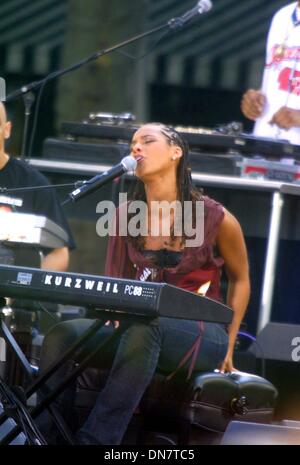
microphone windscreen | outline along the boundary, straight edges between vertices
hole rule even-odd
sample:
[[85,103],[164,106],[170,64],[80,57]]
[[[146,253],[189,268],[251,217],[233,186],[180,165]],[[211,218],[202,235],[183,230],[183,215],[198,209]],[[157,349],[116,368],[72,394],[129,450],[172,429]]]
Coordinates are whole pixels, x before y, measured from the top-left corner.
[[200,0],[198,3],[199,10],[200,14],[208,12],[212,9],[213,5],[211,0]]
[[135,158],[130,155],[129,155],[125,157],[124,157],[121,162],[124,167],[125,171],[135,171],[135,170],[137,166],[137,161]]

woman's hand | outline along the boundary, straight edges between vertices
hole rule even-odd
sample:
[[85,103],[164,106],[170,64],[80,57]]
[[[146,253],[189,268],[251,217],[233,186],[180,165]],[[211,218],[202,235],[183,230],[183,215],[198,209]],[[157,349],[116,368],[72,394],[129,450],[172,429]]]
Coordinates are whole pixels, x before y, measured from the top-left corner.
[[219,368],[220,372],[223,373],[230,373],[232,372],[239,371],[234,368],[233,363],[232,355],[228,354],[227,354],[225,358]]

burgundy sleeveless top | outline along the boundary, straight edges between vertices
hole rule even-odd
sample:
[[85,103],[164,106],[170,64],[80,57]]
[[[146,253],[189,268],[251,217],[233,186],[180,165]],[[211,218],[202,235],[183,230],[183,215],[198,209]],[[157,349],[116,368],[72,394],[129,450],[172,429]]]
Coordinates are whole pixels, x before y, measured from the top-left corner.
[[[151,281],[168,283],[189,291],[198,292],[200,288],[206,290],[206,296],[215,300],[221,300],[220,284],[221,272],[224,261],[220,256],[215,256],[215,244],[218,230],[224,216],[224,209],[222,205],[213,200],[208,197],[203,197],[204,203],[204,240],[201,246],[197,247],[185,247],[181,255],[179,262],[173,267],[159,267],[155,265],[148,255],[136,249],[125,237],[117,236],[109,238],[108,248],[106,260],[105,274],[108,276],[129,279],[146,280]],[[116,222],[117,231],[118,231],[119,217],[122,213],[127,211],[126,205],[122,205],[117,209]]]

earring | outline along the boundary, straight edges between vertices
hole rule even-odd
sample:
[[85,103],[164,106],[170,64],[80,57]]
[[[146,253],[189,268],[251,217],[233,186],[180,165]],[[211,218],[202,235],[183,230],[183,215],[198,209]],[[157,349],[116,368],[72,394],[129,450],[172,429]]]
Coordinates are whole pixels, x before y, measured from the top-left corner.
[[177,158],[177,156],[173,156],[172,159],[174,162]]

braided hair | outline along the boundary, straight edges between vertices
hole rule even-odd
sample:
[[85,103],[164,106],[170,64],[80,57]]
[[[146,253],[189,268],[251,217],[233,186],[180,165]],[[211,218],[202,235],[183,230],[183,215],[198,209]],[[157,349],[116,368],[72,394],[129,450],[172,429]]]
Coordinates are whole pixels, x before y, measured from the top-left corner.
[[[184,139],[173,127],[154,122],[155,123],[149,123],[149,125],[158,127],[160,131],[165,137],[169,145],[179,146],[182,150],[182,156],[179,161],[177,168],[177,174],[176,178],[177,184],[177,199],[183,207],[185,201],[191,201],[193,205],[193,221],[195,220],[194,209],[196,201],[202,200],[203,192],[195,187],[192,181],[191,171],[189,157],[189,148],[188,144]],[[130,196],[130,200],[137,200],[146,202],[146,194],[144,184],[141,180],[137,180],[133,191]],[[129,240],[134,246],[140,250],[143,249],[145,241],[145,237],[142,236],[134,237],[129,236]],[[171,239],[174,240],[174,227],[170,232]],[[182,231],[184,231],[184,213],[182,216]],[[132,215],[128,214],[128,221]],[[183,242],[186,239],[183,235]]]

